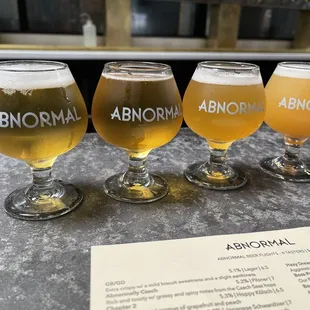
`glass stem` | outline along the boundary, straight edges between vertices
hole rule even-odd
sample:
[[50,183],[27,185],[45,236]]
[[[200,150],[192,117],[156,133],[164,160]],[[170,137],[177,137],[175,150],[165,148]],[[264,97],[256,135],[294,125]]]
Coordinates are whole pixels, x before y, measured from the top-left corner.
[[283,161],[284,166],[293,168],[300,167],[300,165],[304,165],[300,159],[300,149],[307,139],[297,139],[286,137],[284,137],[285,148],[285,152],[283,156],[284,162]]
[[227,149],[223,149],[211,148],[210,146],[210,164],[212,167],[213,165],[216,170],[217,168],[218,167],[222,166],[225,164],[227,155]]
[[207,173],[209,177],[216,179],[225,179],[232,176],[234,173],[232,168],[226,163],[227,153],[227,148],[223,149],[214,148],[210,147],[210,158],[209,163],[207,163],[205,168]]
[[32,168],[33,184],[34,187],[43,188],[49,187],[53,184],[52,171],[52,167],[50,167],[41,169]]
[[222,172],[223,168],[227,168],[226,167],[227,149],[219,149],[210,147],[210,170],[211,174],[217,175],[222,174]]
[[53,180],[52,173],[52,167],[42,168],[37,168],[31,167],[32,171],[33,181],[32,185],[26,190],[25,194],[27,198],[33,201],[40,200],[44,200],[49,198],[55,196],[56,192],[59,196],[59,193],[60,189],[56,186]]
[[145,165],[146,163],[146,157],[142,158],[140,158],[133,156],[129,156],[129,165],[128,169],[125,173],[122,178],[122,182],[127,186],[131,187],[136,186],[148,186],[152,183],[152,179],[147,170]]

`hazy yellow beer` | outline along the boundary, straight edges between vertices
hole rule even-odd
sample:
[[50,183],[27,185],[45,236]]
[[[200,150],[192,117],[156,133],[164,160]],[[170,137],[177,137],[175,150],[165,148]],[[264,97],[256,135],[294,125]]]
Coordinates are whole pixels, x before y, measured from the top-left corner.
[[310,64],[300,64],[296,67],[290,67],[290,65],[278,66],[270,79],[266,87],[266,99],[267,103],[265,121],[272,129],[283,134],[293,138],[306,138],[310,137]]
[[100,78],[94,98],[92,109],[92,117],[94,125],[97,131],[104,140],[111,144],[130,151],[141,152],[145,152],[163,145],[173,139],[179,130],[182,122],[182,118],[181,99],[173,76],[166,76],[162,77],[158,76],[130,77],[116,73],[114,74],[103,74]]
[[229,146],[236,140],[244,138],[255,132],[261,125],[264,119],[265,107],[265,95],[261,77],[259,67],[255,65],[246,63],[206,61],[198,64],[186,91],[183,101],[184,118],[188,126],[196,133],[206,139],[210,147],[210,158],[209,162],[200,162],[190,165],[185,171],[185,176],[191,182],[209,188],[220,190],[235,189],[241,187],[246,183],[247,179],[246,175],[238,169],[234,169],[226,163],[226,153]]
[[44,220],[60,216],[69,212],[78,206],[83,198],[82,192],[72,184],[52,179],[52,166],[58,155],[68,151],[78,144],[86,132],[88,116],[85,104],[68,66],[64,63],[45,61],[10,61],[8,62],[0,62],[0,153],[23,160],[31,166],[33,181],[31,185],[16,190],[9,195],[5,202],[5,211],[10,215],[19,219],[34,220]]
[[310,182],[310,170],[307,165],[299,158],[300,148],[310,136],[310,63],[296,62],[283,62],[278,64],[266,87],[266,111],[265,120],[266,124],[274,130],[284,135],[285,152],[284,155],[271,158],[265,158],[260,162],[260,166],[267,174],[284,180],[296,182]]
[[55,76],[55,72],[45,72],[38,76],[31,76],[20,73],[19,80],[9,83],[10,73],[3,73],[0,79],[0,153],[16,158],[25,160],[30,164],[34,166],[40,166],[43,161],[49,160],[53,161],[59,155],[75,147],[80,141],[85,133],[87,125],[87,112],[83,99],[77,86],[69,70],[67,72],[63,72],[61,80],[54,80]]
[[125,61],[121,62],[112,62],[105,65],[97,87],[92,106],[92,117],[94,126],[101,137],[109,143],[125,150],[129,158],[129,166],[126,172],[111,176],[105,181],[104,188],[106,194],[117,200],[133,203],[153,202],[165,196],[168,192],[168,186],[165,180],[159,176],[149,174],[145,166],[146,157],[151,150],[167,143],[175,137],[181,126],[183,118],[179,92],[170,67],[165,64],[146,62],[138,62]]
[[197,70],[191,80],[185,94],[183,102],[184,118],[187,124],[192,130],[212,143],[216,142],[227,143],[247,137],[258,129],[262,123],[264,118],[265,97],[264,90],[260,76],[241,79],[240,78],[225,76],[216,77],[205,74]]

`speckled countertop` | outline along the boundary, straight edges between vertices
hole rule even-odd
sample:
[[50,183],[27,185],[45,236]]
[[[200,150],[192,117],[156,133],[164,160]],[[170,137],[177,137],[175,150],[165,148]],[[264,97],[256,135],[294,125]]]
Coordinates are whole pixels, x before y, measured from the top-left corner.
[[[71,213],[53,220],[40,222],[31,222],[21,221],[8,217],[2,209],[0,213],[0,310],[28,309],[34,310],[51,309],[89,309],[90,273],[90,246],[98,245],[169,239],[290,228],[310,225],[309,184],[296,184],[277,180],[263,174],[258,167],[258,161],[267,155],[282,154],[283,144],[281,136],[263,127],[259,132],[244,140],[236,142],[229,151],[229,161],[246,170],[249,177],[249,183],[242,189],[226,192],[211,191],[194,186],[185,180],[183,172],[187,165],[195,161],[207,158],[208,154],[206,142],[186,129],[182,129],[176,138],[169,144],[152,152],[149,156],[149,169],[166,178],[170,185],[170,193],[163,199],[152,204],[142,205],[134,205],[116,202],[105,195],[102,189],[103,182],[109,176],[126,168],[127,160],[123,152],[105,143],[95,134],[87,134],[82,143],[70,152],[61,156],[56,162],[54,168],[55,176],[79,185],[85,194],[84,202],[80,207]],[[12,190],[30,181],[30,171],[23,162],[0,156],[0,204]],[[303,149],[303,158],[310,160],[307,144]]]

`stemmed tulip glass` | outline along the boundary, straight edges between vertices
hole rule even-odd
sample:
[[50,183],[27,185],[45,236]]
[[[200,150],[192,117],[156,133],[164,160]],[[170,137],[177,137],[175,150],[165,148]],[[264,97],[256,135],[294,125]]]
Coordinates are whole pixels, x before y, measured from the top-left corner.
[[207,140],[210,150],[210,157],[209,161],[198,162],[191,165],[185,170],[185,176],[189,181],[198,185],[212,189],[221,190],[235,189],[244,185],[247,180],[245,173],[239,169],[233,168],[227,163],[226,158],[227,151],[229,147],[234,141],[245,138],[255,132],[262,124],[264,117],[265,96],[259,67],[253,64],[246,63],[206,61],[199,63],[186,90],[183,102],[184,118],[189,128],[199,135]]
[[164,64],[141,62],[112,62],[105,65],[97,87],[93,101],[92,112],[93,123],[100,136],[107,142],[125,151],[129,158],[129,166],[127,171],[110,177],[105,181],[104,190],[111,197],[117,200],[133,203],[143,203],[155,201],[165,196],[168,192],[168,186],[165,180],[159,176],[148,173],[145,165],[147,156],[151,150],[166,144],[176,136],[182,124],[182,112],[180,95],[170,67]]
[[283,180],[295,182],[310,182],[310,170],[306,164],[300,159],[300,150],[303,145],[310,136],[310,63],[302,62],[283,62],[278,64],[266,87],[266,112],[265,121],[268,126],[277,132],[281,133],[284,137],[285,151],[283,155],[275,157],[263,159],[260,164],[263,171],[272,176]]
[[62,63],[45,61],[8,61],[0,63],[0,133],[1,137],[0,152],[5,155],[25,161],[31,168],[34,182],[29,186],[18,189],[9,195],[5,202],[5,211],[10,215],[19,219],[30,220],[45,220],[60,216],[69,212],[75,208],[81,203],[83,196],[82,192],[72,184],[52,179],[52,166],[58,156],[72,149],[80,142],[86,131],[88,116],[84,101],[67,64]]

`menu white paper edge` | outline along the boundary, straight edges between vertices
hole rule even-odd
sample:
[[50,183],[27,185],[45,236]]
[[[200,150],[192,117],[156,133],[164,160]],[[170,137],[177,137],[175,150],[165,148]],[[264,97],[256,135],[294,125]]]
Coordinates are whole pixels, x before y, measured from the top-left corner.
[[94,246],[91,250],[91,310],[122,310],[126,309],[187,310],[201,309],[214,310],[263,310],[267,309],[286,310],[310,310],[310,227],[300,228],[252,233],[214,236],[172,240],[114,245]]

